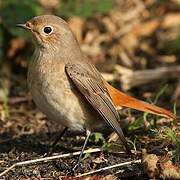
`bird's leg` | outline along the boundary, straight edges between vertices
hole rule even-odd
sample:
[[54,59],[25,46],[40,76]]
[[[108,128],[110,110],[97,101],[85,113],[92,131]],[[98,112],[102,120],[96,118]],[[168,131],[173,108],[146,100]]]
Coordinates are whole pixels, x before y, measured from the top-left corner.
[[62,130],[64,131],[61,131],[58,135],[55,140],[50,147],[48,151],[45,155],[45,156],[49,156],[52,155],[53,152],[55,147],[56,146],[58,142],[62,137],[68,129],[68,127],[66,127]]
[[77,160],[75,165],[72,170],[74,172],[78,169],[82,156],[87,143],[89,138],[91,134],[92,133],[88,130],[86,130],[86,139],[85,140],[82,148],[79,156]]

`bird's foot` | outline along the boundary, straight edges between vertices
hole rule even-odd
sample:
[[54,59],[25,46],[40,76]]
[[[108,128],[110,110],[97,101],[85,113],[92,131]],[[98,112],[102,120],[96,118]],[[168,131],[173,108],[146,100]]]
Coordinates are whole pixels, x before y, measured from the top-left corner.
[[45,155],[41,156],[44,158],[48,157],[48,153],[47,152],[43,154]]
[[74,167],[72,169],[73,172],[75,172],[79,169],[80,163],[76,163]]
[[72,176],[74,176],[80,169],[81,171],[81,167],[80,163],[76,163],[73,167],[74,168],[71,168],[67,175]]
[[54,150],[54,146],[51,145],[51,146],[47,148],[43,156],[43,158],[48,157],[53,155]]
[[51,149],[48,150],[48,151],[44,153],[43,158],[50,156],[53,154]]

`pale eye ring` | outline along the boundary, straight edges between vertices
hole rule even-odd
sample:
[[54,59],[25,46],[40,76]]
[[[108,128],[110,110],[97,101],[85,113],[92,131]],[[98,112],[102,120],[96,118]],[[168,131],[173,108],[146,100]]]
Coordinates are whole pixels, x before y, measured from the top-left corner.
[[43,28],[43,32],[46,34],[50,34],[54,31],[53,30],[52,26],[46,26]]

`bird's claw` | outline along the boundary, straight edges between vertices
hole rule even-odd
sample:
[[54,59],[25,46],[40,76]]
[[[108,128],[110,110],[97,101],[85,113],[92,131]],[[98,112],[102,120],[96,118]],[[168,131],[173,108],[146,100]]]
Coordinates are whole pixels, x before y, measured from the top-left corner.
[[70,176],[75,175],[75,173],[79,170],[80,166],[79,168],[80,164],[81,163],[76,163],[73,168],[71,168],[67,175],[72,175]]
[[76,163],[74,167],[72,169],[73,172],[76,172],[77,171],[79,167],[79,163]]

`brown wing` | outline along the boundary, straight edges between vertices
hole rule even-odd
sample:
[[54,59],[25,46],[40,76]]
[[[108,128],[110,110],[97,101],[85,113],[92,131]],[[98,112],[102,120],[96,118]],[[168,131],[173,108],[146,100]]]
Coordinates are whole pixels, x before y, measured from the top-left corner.
[[77,63],[75,64],[71,63],[67,63],[65,67],[67,73],[70,78],[74,83],[79,90],[93,107],[102,117],[117,133],[124,144],[127,150],[130,152],[127,142],[127,141],[118,122],[119,118],[118,112],[116,110],[109,95],[108,91],[104,84],[104,83],[100,74],[93,65],[85,62],[80,62],[82,63]]

